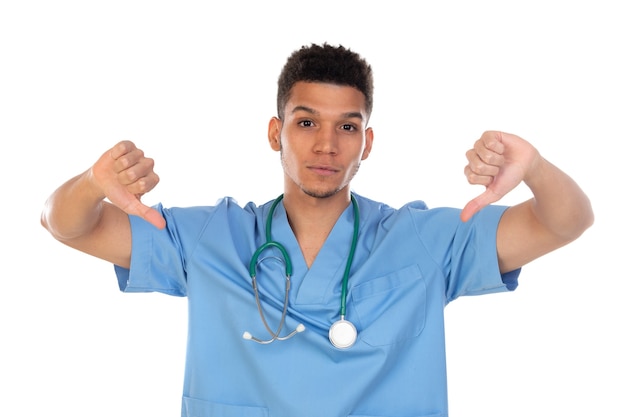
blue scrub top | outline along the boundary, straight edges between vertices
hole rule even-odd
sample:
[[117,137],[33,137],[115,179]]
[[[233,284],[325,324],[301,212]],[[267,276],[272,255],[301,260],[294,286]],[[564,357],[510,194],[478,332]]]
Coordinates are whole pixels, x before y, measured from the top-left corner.
[[[496,252],[496,229],[505,206],[488,206],[466,223],[460,221],[460,210],[448,208],[428,209],[422,201],[411,202],[398,210],[355,194],[360,210],[360,232],[349,280],[346,317],[358,328],[358,340],[350,349],[337,349],[328,341],[328,329],[339,317],[342,278],[352,239],[354,216],[352,205],[341,215],[310,269],[306,265],[281,203],[276,207],[271,230],[272,239],[285,245],[293,264],[288,313],[282,336],[304,323],[306,330],[290,339],[262,345],[241,337],[246,331],[261,339],[271,338],[259,316],[249,274],[249,262],[255,250],[265,242],[265,225],[271,202],[258,206],[249,202],[244,208],[228,197],[213,206],[168,209],[156,206],[168,222],[165,230],[158,230],[138,217],[131,216],[132,252],[131,270],[115,267],[121,290],[128,292],[159,292],[188,298],[189,312],[187,357],[181,416],[186,417],[223,416],[253,417],[360,416],[448,416],[443,311],[446,304],[458,297],[514,290],[520,270],[500,275]],[[285,266],[277,249],[265,250],[256,271],[262,306],[270,327],[276,329],[282,313],[285,290]]]

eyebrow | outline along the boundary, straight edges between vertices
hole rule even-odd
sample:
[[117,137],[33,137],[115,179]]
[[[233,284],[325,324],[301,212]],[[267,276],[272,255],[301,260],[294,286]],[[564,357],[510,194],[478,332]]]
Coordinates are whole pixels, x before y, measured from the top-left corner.
[[[294,107],[290,114],[292,114],[296,113],[298,111],[302,111],[315,115],[320,115],[319,111],[313,109],[309,107],[303,105],[299,105]],[[363,115],[359,112],[348,112],[341,114],[342,118],[356,118],[362,120],[364,119]]]

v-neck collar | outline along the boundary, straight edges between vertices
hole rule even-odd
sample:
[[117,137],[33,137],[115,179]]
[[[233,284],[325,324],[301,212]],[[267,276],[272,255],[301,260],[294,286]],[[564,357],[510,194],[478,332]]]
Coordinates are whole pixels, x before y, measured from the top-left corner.
[[334,288],[340,288],[352,240],[354,228],[354,211],[352,205],[348,206],[337,220],[310,268],[308,267],[296,238],[289,224],[282,201],[276,208],[271,231],[272,239],[283,244],[287,249],[292,261],[293,273],[291,281],[293,297],[291,301],[294,305],[301,304],[326,304],[334,292]]

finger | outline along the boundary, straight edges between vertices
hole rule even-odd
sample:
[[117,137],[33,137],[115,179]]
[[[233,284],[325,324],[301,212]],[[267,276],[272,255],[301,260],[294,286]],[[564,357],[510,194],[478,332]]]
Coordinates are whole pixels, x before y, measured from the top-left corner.
[[144,194],[155,188],[161,178],[153,171],[154,161],[146,158],[133,166],[117,174],[117,181],[133,194]]
[[[154,160],[145,156],[143,151],[139,149],[134,149],[117,157],[114,161],[113,167],[116,173],[120,173],[134,168],[138,173],[147,172],[153,169],[154,165]],[[139,178],[141,175],[137,175]]]
[[160,230],[164,229],[166,225],[166,221],[158,211],[152,208],[148,208],[141,217],[145,220],[153,225]]
[[475,185],[482,185],[487,186],[491,184],[499,172],[499,168],[495,167],[486,166],[482,166],[474,169],[471,165],[467,165],[464,170],[464,173],[469,183]]
[[488,170],[502,166],[505,162],[505,158],[503,154],[484,147],[482,143],[476,145],[471,149],[467,151],[465,155],[469,165],[474,172],[490,175]]
[[502,151],[498,151],[491,149],[487,147],[479,147],[475,149],[475,153],[476,159],[473,160],[478,164],[478,160],[482,166],[500,166],[504,164],[505,158]]
[[131,141],[125,140],[116,144],[109,152],[112,159],[116,160],[123,156],[137,149],[135,144]]
[[460,217],[463,222],[466,222],[471,219],[472,216],[479,211],[482,207],[479,207],[477,202],[475,200],[471,200],[471,201],[467,203],[465,207],[462,209]]
[[145,205],[136,197],[128,201],[128,204],[124,207],[121,208],[128,214],[137,216],[143,219],[153,225],[159,229],[163,229],[166,225],[166,222],[162,215],[158,211],[151,207]]
[[502,132],[496,131],[487,131],[482,134],[480,139],[476,142],[481,144],[481,146],[490,151],[494,152],[501,155],[504,151],[503,136]]
[[109,156],[113,159],[112,170],[115,175],[117,182],[122,185],[132,194],[141,195],[146,193],[153,189],[159,182],[159,177],[154,171],[154,160],[144,156],[144,152],[140,149],[136,148],[132,142],[125,141],[119,143],[110,151]]
[[485,207],[501,199],[502,196],[496,193],[492,190],[488,188],[481,194],[467,203],[461,212],[461,220],[465,222],[469,220],[472,216]]

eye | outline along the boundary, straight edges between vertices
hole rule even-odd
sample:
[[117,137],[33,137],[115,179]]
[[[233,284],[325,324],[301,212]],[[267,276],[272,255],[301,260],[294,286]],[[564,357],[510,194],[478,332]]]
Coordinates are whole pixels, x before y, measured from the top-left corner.
[[298,125],[302,126],[303,127],[311,127],[313,126],[313,122],[310,120],[303,120],[299,122],[298,121]]
[[355,126],[351,124],[344,124],[342,125],[341,126],[341,130],[350,132],[355,131],[357,130],[356,126]]

